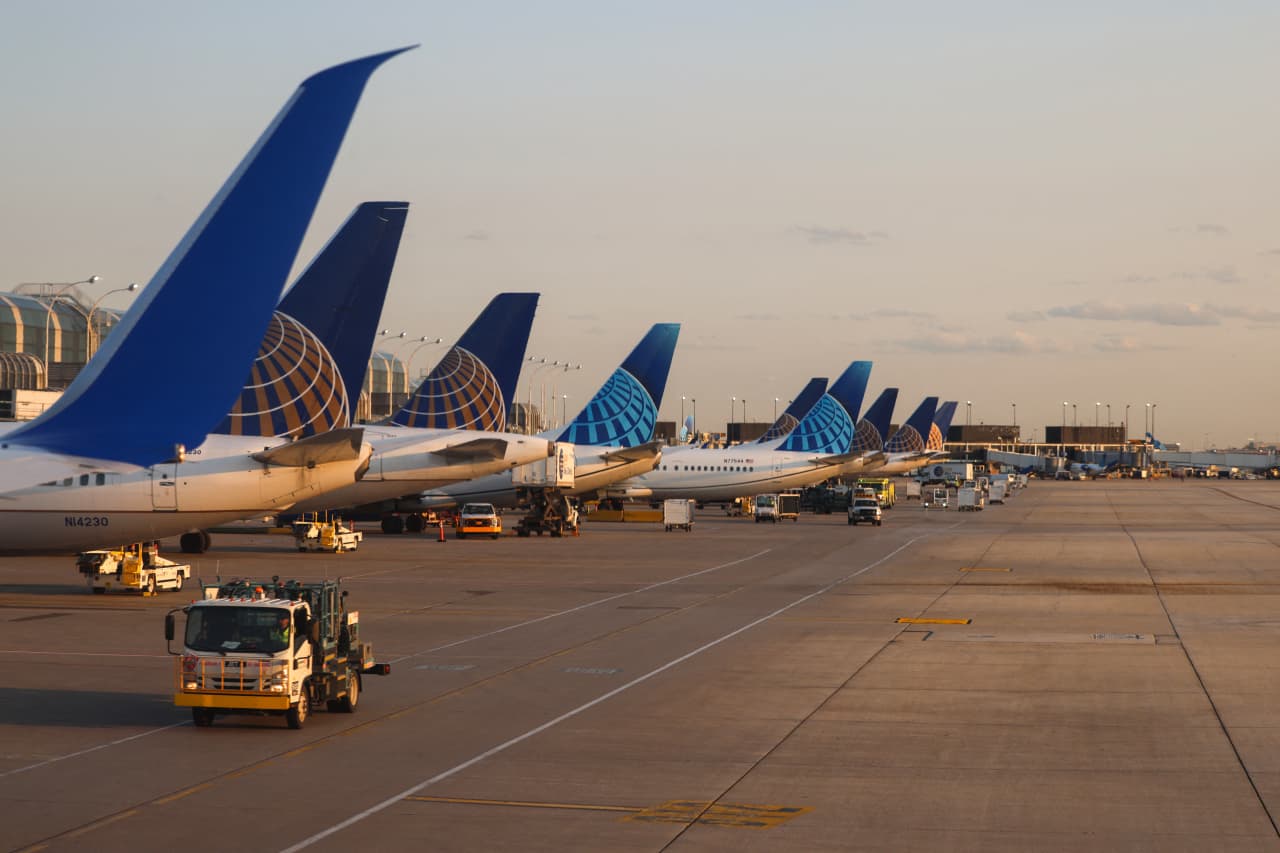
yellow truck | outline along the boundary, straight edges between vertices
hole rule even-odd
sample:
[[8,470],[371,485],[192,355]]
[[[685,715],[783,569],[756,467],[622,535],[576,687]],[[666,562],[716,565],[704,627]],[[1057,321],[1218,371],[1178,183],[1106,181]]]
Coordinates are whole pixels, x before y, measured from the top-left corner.
[[893,508],[896,502],[896,491],[895,482],[889,478],[859,478],[856,484],[858,488],[869,488],[874,491],[881,507],[885,509]]

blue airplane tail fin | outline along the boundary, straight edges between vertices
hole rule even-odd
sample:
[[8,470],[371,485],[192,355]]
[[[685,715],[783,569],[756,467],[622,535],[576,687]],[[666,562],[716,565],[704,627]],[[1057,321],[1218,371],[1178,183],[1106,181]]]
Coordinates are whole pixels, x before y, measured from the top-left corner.
[[1160,450],[1164,450],[1165,448],[1163,444],[1154,438],[1153,434],[1151,432],[1147,432],[1145,436],[1148,442],[1152,445],[1153,449]]
[[829,393],[823,395],[788,436],[778,446],[778,450],[827,454],[841,454],[848,451],[854,438],[854,422],[842,405]]
[[503,293],[494,297],[457,343],[421,383],[404,407],[392,417],[392,422],[408,427],[500,431],[505,428],[508,409],[514,401],[516,382],[523,363],[539,293]]
[[846,409],[852,421],[857,422],[860,413],[872,366],[872,361],[854,361],[831,386],[829,393]]
[[927,449],[941,451],[944,447],[954,415],[958,405],[958,401],[947,401],[940,405],[934,417],[926,445]]
[[850,449],[856,452],[869,453],[885,449],[889,429],[898,393],[898,388],[886,388],[868,409],[864,417],[857,424],[854,446]]
[[228,411],[257,350],[367,80],[378,66],[401,51],[396,50],[345,63],[317,73],[304,81],[150,281],[98,353],[55,404],[40,417],[10,433],[7,440],[53,452],[150,465],[197,446]]
[[766,443],[775,441],[791,433],[799,423],[801,418],[811,409],[826,392],[828,380],[824,377],[811,379],[802,390],[790,403],[787,408],[761,437],[755,443]]
[[926,397],[909,418],[890,439],[885,448],[887,452],[916,452],[924,450],[938,402],[938,397]]
[[652,440],[657,418],[680,328],[677,323],[662,323],[654,325],[586,406],[555,440],[578,444],[621,447],[634,447]]
[[408,210],[405,202],[368,202],[360,205],[311,263],[281,300],[238,401],[214,432],[219,434],[304,437],[348,425],[361,390]]

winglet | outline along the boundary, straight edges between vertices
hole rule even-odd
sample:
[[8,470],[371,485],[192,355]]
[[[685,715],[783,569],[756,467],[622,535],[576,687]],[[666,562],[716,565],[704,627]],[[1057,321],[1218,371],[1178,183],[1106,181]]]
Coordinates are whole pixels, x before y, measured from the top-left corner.
[[787,408],[761,437],[755,443],[766,443],[775,441],[789,434],[799,424],[800,420],[817,402],[827,390],[828,379],[824,377],[811,378],[802,390],[790,403]]
[[660,323],[654,325],[583,409],[555,440],[587,445],[622,447],[635,447],[649,442],[652,438],[680,328],[678,323]]
[[146,465],[173,457],[180,447],[195,448],[228,411],[258,348],[368,77],[400,49],[337,65],[310,77],[300,86],[167,259],[95,357],[54,405],[37,419],[9,433],[8,441],[53,452]]
[[539,293],[503,293],[494,297],[456,344],[422,382],[413,396],[391,419],[393,423],[412,427],[500,431],[505,427],[507,412],[514,400],[517,379],[523,362]]

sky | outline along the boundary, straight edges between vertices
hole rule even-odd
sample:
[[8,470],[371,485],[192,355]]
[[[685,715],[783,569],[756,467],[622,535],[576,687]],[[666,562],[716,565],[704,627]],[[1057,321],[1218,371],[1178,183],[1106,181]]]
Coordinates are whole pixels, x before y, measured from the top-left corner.
[[[854,359],[874,360],[868,399],[886,385],[900,387],[898,421],[926,394],[962,401],[957,421],[1020,424],[1024,438],[1043,438],[1045,425],[1129,420],[1136,437],[1154,403],[1158,438],[1198,449],[1280,439],[1271,367],[1280,353],[1280,115],[1275,108],[1280,7],[1260,2],[1003,3],[737,2],[333,2],[54,2],[6,4],[1,40],[0,287],[102,276],[89,295],[148,280],[301,79],[329,64],[411,43],[423,46],[386,64],[371,80],[298,258],[299,271],[361,200],[406,200],[412,205],[384,315],[394,334],[455,340],[497,291],[542,293],[528,355],[582,366],[521,379],[518,395],[564,394],[575,413],[655,321],[684,324],[660,416],[675,420],[697,400],[699,428],[719,430],[727,419],[770,420],[812,375],[834,378]],[[442,346],[415,354],[414,373],[441,354]]]

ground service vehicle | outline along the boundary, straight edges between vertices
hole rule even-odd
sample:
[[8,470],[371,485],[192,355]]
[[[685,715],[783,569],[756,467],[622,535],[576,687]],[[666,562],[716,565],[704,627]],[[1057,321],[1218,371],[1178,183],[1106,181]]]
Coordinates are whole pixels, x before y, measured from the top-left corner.
[[755,507],[754,518],[757,524],[765,521],[776,523],[779,519],[779,495],[772,493],[767,493],[755,496],[754,507]]
[[868,488],[873,489],[883,509],[892,508],[896,502],[896,489],[894,481],[888,478],[861,478],[856,481],[859,488]]
[[363,537],[361,532],[352,530],[339,519],[335,518],[322,520],[317,518],[294,521],[292,529],[298,551],[325,551],[337,553],[356,550]]
[[909,501],[913,499],[918,500],[922,500],[923,493],[922,486],[919,480],[912,479],[908,479],[905,485],[905,500]]
[[663,504],[663,517],[664,527],[667,532],[678,528],[690,533],[693,526],[695,505],[695,501],[687,499],[666,499]]
[[990,482],[989,489],[989,501],[992,505],[998,503],[1003,504],[1006,498],[1009,484],[1007,479],[994,479]]
[[191,565],[174,562],[158,556],[158,542],[131,543],[117,550],[94,550],[83,552],[77,557],[77,566],[95,595],[104,593],[109,589],[128,591],[138,591],[152,595],[159,589],[182,590],[185,581],[191,577]]
[[[169,653],[176,656],[175,705],[191,708],[195,726],[209,727],[218,714],[285,715],[289,728],[301,729],[313,708],[324,702],[329,711],[354,712],[360,699],[363,675],[389,675],[391,665],[375,663],[371,645],[360,642],[358,613],[345,610],[345,596],[338,581],[282,582],[276,576],[267,582],[239,580],[203,587],[204,598],[165,615],[165,635]],[[185,614],[182,652],[172,651],[178,612]]]
[[799,492],[785,492],[778,495],[777,510],[777,518],[780,520],[791,520],[798,523],[800,508],[801,496]]
[[916,477],[922,479],[926,484],[939,483],[959,484],[974,477],[974,466],[972,462],[958,461],[960,462],[940,462],[927,465],[918,470]]
[[925,509],[936,507],[946,509],[949,503],[948,498],[948,490],[945,488],[931,488],[928,492],[923,503]]
[[984,508],[985,500],[984,496],[980,490],[971,486],[958,489],[957,496],[957,509],[960,511],[980,511]]
[[848,525],[856,525],[861,522],[867,522],[879,527],[882,523],[882,509],[877,498],[861,497],[855,499],[848,511]]
[[469,503],[463,505],[459,514],[456,529],[456,538],[462,539],[471,534],[480,535],[487,535],[496,540],[502,534],[502,522],[493,505],[488,503]]

